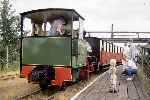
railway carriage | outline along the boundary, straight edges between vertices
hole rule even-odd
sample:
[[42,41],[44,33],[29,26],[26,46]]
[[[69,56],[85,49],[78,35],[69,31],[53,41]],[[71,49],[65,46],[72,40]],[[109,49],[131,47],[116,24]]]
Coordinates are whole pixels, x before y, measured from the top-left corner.
[[[90,37],[85,37],[81,34],[83,34],[83,24],[84,18],[75,11],[76,10],[70,9],[51,8],[47,9],[42,9],[34,10],[22,13],[21,14],[21,37],[20,60],[20,76],[28,79],[28,82],[39,83],[41,88],[47,88],[48,85],[56,85],[62,87],[65,83],[69,81],[74,82],[83,79],[87,79],[92,72],[99,72],[103,65],[108,65],[111,58],[115,58],[121,61],[122,57],[122,53],[121,49],[115,49],[113,44],[98,38]],[[51,23],[55,23],[54,25],[62,26],[62,24],[54,22],[59,18],[63,18],[65,25],[63,22],[63,34],[59,34],[57,30],[57,35],[51,35],[49,34],[52,28],[54,28]]]
[[122,60],[122,47],[119,47],[110,42],[102,40],[102,39],[94,37],[85,37],[84,39],[89,43],[92,49],[92,52],[88,54],[91,56],[93,56],[97,64],[96,63],[97,67],[95,70],[100,70],[102,66],[109,66],[110,59],[116,59],[118,64],[121,64]]

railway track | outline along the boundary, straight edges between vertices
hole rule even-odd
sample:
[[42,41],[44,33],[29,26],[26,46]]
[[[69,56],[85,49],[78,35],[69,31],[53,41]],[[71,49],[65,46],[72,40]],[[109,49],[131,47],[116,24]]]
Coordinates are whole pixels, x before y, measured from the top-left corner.
[[15,100],[23,100],[33,95],[35,95],[41,92],[41,89],[40,88],[36,90],[28,94],[27,94],[20,96],[15,97]]
[[[25,95],[17,96],[15,98],[15,100],[38,100],[36,99],[41,100],[56,100],[56,98],[60,95],[61,95],[62,92],[65,92],[65,94],[69,94],[69,95],[73,93],[74,93],[76,93],[71,90],[76,90],[77,88],[75,84],[73,84],[73,86],[72,84],[70,88],[69,86],[67,87],[71,89],[67,89],[67,92],[66,90],[60,91],[60,88],[55,87],[51,87],[51,86],[47,89],[44,91],[43,91],[39,88],[38,88],[34,91],[29,93],[23,94]],[[76,84],[78,84],[82,87],[84,87],[84,84],[83,84],[85,81],[81,82],[80,84],[78,83]],[[107,69],[104,69],[104,73],[105,71]],[[70,93],[71,91],[72,93]]]
[[6,80],[15,78],[20,74],[16,74],[14,75],[6,75],[0,76],[0,80]]
[[49,88],[43,91],[41,90],[43,89],[39,88],[34,91],[27,94],[23,94],[25,95],[15,97],[15,100],[29,100],[27,99],[32,100],[33,99],[34,100],[38,100],[36,99],[43,100],[52,100],[54,98],[54,94],[59,91],[57,90],[59,89],[57,89],[53,87],[49,87]]

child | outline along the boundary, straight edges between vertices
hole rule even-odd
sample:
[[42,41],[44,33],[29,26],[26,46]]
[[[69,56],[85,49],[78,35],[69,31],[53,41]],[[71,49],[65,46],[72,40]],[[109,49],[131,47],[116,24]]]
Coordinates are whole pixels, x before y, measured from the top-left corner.
[[117,73],[116,64],[116,59],[111,59],[110,62],[110,66],[109,70],[110,76],[111,90],[113,93],[117,92],[117,78],[116,71]]

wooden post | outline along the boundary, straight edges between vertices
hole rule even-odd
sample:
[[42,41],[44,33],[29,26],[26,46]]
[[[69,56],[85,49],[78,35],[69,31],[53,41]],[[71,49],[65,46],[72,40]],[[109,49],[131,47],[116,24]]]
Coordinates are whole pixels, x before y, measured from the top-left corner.
[[112,23],[111,32],[111,38],[113,38],[113,25]]
[[137,32],[138,38],[141,38],[139,36],[139,32],[138,34]]

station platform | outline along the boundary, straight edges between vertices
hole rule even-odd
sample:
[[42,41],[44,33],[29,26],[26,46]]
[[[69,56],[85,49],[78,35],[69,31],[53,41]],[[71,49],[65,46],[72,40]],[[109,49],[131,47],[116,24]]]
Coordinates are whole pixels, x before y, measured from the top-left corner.
[[121,70],[118,70],[117,74],[119,82],[120,82],[120,85],[118,85],[119,92],[117,93],[112,93],[108,90],[110,90],[110,82],[109,78],[108,74],[109,75],[108,71],[105,72],[96,78],[93,82],[78,93],[73,97],[72,96],[71,100],[150,100],[149,96],[144,92],[141,86],[141,84],[137,77],[135,76],[133,80],[126,80],[127,77],[126,76],[122,76],[121,74]]

